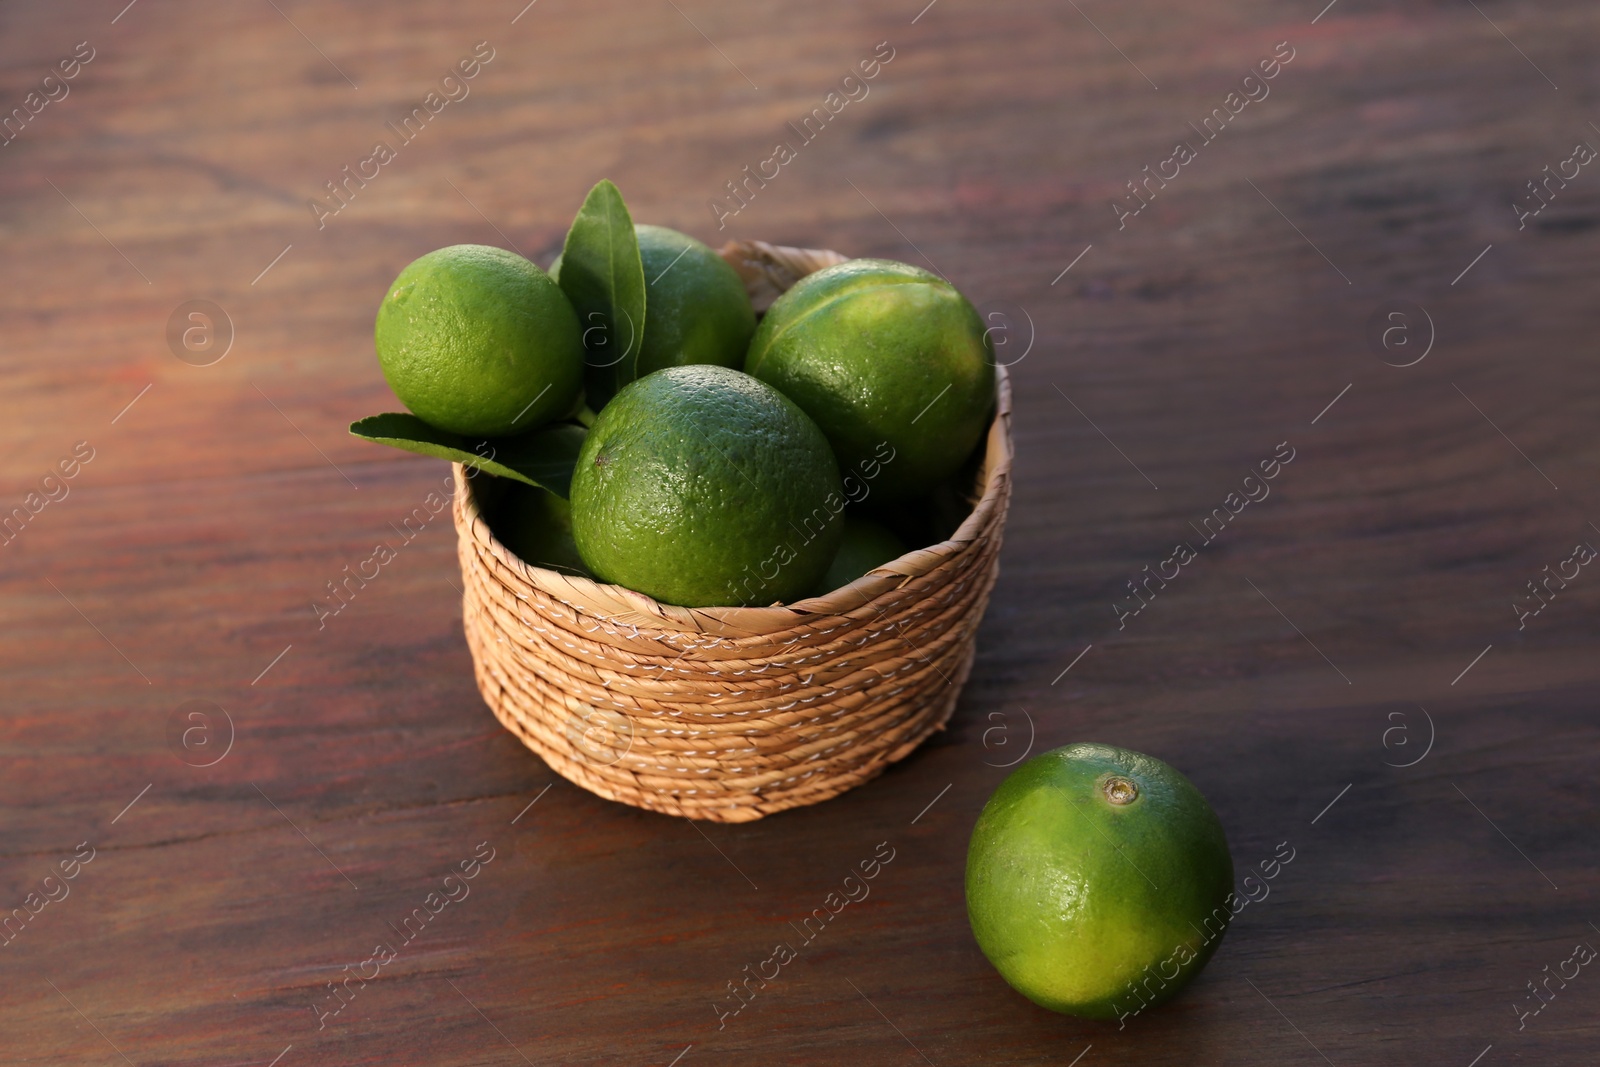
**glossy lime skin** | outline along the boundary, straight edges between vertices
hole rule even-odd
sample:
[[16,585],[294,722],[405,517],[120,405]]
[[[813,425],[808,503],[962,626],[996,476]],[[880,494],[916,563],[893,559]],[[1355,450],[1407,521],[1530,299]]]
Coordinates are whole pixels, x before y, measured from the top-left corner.
[[639,363],[638,377],[669,366],[708,364],[740,368],[757,321],[746,289],[733,267],[710,247],[692,237],[664,227],[642,224],[635,226],[646,282],[646,321]]
[[744,366],[747,372],[777,387],[809,414],[825,432],[845,473],[862,469],[885,441],[895,451],[871,490],[890,500],[921,495],[958,469],[977,444],[989,423],[997,389],[993,353],[977,310],[951,285],[927,271],[889,260],[857,258],[808,275],[775,301],[755,332]]
[[[1085,1018],[1110,1019],[1139,1012],[1174,995],[1201,969],[1219,943],[1231,916],[1232,862],[1223,828],[1206,800],[1186,777],[1165,763],[1135,752],[1100,744],[1074,744],[1036,756],[1013,771],[986,804],[973,831],[965,870],[968,916],[980,949],[1011,986],[1044,1008]],[[1112,803],[1103,786],[1112,776],[1133,781],[1138,797],[1124,806]]]
[[819,593],[826,593],[846,585],[877,567],[894,560],[907,552],[906,546],[897,535],[881,523],[872,519],[846,514],[841,544],[817,588]]
[[625,387],[599,414],[579,454],[571,489],[573,532],[580,556],[595,576],[670,603],[689,607],[755,605],[798,599],[810,593],[832,559],[842,533],[844,500],[837,465],[822,431],[795,405],[771,387],[739,371],[711,364],[662,369]]
[[532,429],[572,409],[583,381],[583,349],[577,315],[560,287],[535,265],[510,251],[482,245],[455,245],[430,252],[409,264],[398,276],[379,307],[373,334],[382,372],[397,397],[414,414],[438,428],[476,437],[501,436]]
[[[671,366],[703,364],[740,368],[756,325],[756,317],[746,289],[733,267],[709,246],[676,230],[647,224],[634,225],[646,284],[646,315],[642,337],[625,336],[618,350],[638,353],[634,378]],[[591,366],[586,376],[587,403],[597,411],[616,393],[617,367]],[[560,256],[551,265],[550,276],[559,278]]]

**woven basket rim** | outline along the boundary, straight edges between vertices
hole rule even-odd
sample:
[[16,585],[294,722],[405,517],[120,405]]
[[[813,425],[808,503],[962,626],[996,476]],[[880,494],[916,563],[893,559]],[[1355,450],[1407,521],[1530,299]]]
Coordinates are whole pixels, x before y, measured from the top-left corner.
[[[983,533],[1007,489],[1013,457],[1011,433],[1012,391],[1005,364],[995,364],[997,392],[995,414],[986,435],[985,451],[980,471],[983,493],[949,539],[912,550],[829,593],[781,605],[745,607],[735,606],[690,608],[661,602],[643,593],[620,586],[527,563],[499,541],[482,514],[473,488],[475,480],[461,463],[453,464],[462,525],[470,529],[473,537],[529,585],[583,613],[615,623],[670,632],[741,636],[773,635],[801,625],[814,626],[855,614],[878,598],[927,573],[956,556]],[[738,254],[775,248],[760,242],[731,242],[720,253],[732,262]],[[831,252],[817,252],[823,256],[838,256]]]

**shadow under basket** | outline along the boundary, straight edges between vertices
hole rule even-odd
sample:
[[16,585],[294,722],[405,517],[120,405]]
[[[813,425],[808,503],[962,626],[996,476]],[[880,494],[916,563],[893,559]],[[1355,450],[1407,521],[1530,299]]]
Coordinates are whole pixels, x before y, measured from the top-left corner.
[[[527,564],[496,539],[480,509],[480,482],[455,465],[454,515],[464,586],[464,627],[480,692],[498,719],[563,777],[602,797],[662,813],[721,822],[741,822],[828,799],[874,777],[947,723],[972,665],[976,634],[994,581],[1010,493],[1011,395],[1005,368],[998,368],[998,402],[974,488],[976,504],[949,540],[910,552],[835,591],[784,606],[687,608],[663,604],[636,591]],[[735,241],[721,251],[744,279],[758,311],[805,274],[846,258],[835,253]]]

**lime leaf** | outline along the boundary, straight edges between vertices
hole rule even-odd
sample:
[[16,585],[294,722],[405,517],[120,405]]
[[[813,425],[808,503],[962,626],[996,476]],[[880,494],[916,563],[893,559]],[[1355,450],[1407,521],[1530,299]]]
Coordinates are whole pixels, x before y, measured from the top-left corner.
[[644,272],[633,222],[619,191],[610,180],[602,180],[591,190],[569,229],[560,258],[558,282],[578,313],[586,351],[586,386],[591,405],[597,409],[636,377],[646,312],[646,293]]
[[564,500],[569,496],[571,480],[587,431],[583,426],[565,422],[551,425],[531,433],[514,437],[493,439],[487,442],[490,464],[483,468],[494,474],[493,466],[503,466],[511,470],[514,477],[549,490]]
[[555,424],[523,436],[477,440],[436,428],[410,413],[386,413],[365,418],[351,424],[350,433],[361,438],[412,452],[457,462],[492,474],[550,490],[563,498],[568,495],[573,467],[586,432],[583,427],[568,423]]

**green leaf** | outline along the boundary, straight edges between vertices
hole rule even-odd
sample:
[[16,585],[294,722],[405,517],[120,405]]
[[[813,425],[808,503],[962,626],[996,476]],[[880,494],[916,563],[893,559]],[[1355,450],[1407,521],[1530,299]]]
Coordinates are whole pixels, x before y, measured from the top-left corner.
[[491,474],[550,490],[564,499],[568,494],[573,469],[586,432],[583,427],[569,423],[558,423],[521,436],[478,440],[441,430],[408,413],[386,413],[365,418],[352,424],[349,431],[360,438],[412,452],[458,462]]
[[565,499],[569,496],[571,482],[577,459],[587,434],[585,426],[564,422],[550,425],[533,432],[515,437],[494,439],[486,443],[494,450],[489,453],[494,465],[509,468],[518,479],[538,485]]
[[591,190],[568,232],[560,260],[558,283],[578,312],[586,349],[586,386],[591,405],[598,410],[615,392],[636,378],[646,313],[646,290],[644,272],[633,222],[619,191],[609,180],[602,180]]

